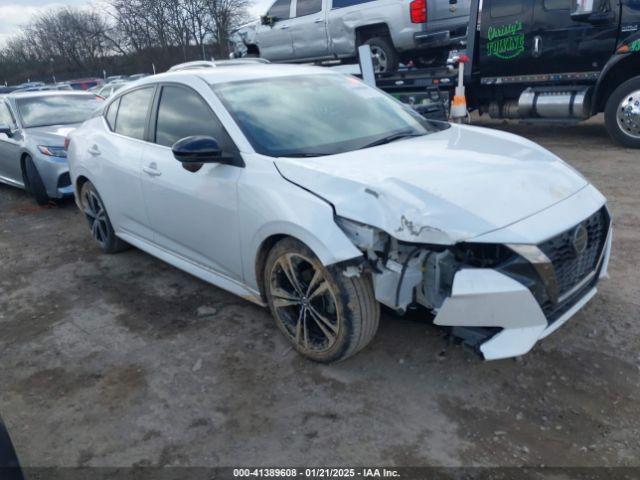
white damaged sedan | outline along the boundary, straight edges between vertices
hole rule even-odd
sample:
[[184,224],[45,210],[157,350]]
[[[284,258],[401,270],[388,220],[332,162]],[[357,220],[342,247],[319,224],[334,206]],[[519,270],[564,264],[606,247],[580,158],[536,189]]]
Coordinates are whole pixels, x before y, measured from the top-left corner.
[[355,354],[369,343],[377,330],[381,304],[401,313],[418,305],[489,360],[523,355],[569,319],[595,295],[597,282],[606,275],[611,246],[611,220],[604,197],[583,177],[550,152],[525,139],[496,131],[427,121],[387,95],[353,78],[322,68],[256,64],[183,71],[149,77],[116,93],[102,113],[71,134],[68,157],[77,201],[90,226],[92,235],[104,252],[113,253],[132,245],[209,282],[269,308],[280,330],[299,353],[315,361],[334,362]]

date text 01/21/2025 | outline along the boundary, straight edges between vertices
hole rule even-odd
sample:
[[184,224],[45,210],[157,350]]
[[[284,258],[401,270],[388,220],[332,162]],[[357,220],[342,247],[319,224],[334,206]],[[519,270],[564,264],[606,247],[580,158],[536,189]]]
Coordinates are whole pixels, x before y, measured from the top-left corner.
[[400,476],[397,470],[382,468],[308,468],[301,469],[293,468],[241,468],[232,470],[234,478],[244,478],[258,477],[267,478],[294,478],[298,477],[311,479],[322,478],[399,478]]

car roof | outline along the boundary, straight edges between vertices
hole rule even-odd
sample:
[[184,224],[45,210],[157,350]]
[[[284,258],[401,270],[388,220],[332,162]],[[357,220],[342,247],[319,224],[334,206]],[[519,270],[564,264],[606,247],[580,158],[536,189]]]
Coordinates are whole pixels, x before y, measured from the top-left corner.
[[247,64],[229,64],[218,67],[209,67],[181,70],[160,74],[137,81],[135,85],[152,84],[164,81],[178,80],[185,77],[192,76],[196,76],[202,79],[210,85],[221,83],[233,82],[247,80],[255,80],[300,75],[325,74],[331,74],[336,75],[336,73],[327,68],[301,65],[279,64],[245,63]]

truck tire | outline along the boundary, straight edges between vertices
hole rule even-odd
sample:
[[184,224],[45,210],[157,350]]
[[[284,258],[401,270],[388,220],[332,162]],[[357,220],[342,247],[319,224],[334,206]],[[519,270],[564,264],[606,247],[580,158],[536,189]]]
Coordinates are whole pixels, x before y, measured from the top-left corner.
[[276,244],[268,255],[264,275],[266,299],[278,327],[296,351],[308,359],[321,363],[329,363],[341,361],[354,355],[371,342],[377,330],[380,316],[380,307],[375,298],[371,276],[346,277],[339,268],[331,266],[325,267],[307,246],[294,238],[285,238]]
[[605,124],[608,132],[612,139],[622,145],[628,148],[640,148],[640,76],[631,79],[620,85],[611,95],[606,103],[605,114]]
[[396,71],[398,69],[399,61],[399,55],[389,37],[373,37],[363,43],[370,46],[372,53],[374,68],[375,73],[383,73]]

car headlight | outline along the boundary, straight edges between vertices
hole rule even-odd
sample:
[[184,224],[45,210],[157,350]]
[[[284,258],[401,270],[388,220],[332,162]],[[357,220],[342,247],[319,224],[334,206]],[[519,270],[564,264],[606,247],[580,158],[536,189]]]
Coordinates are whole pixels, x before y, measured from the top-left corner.
[[341,217],[336,217],[335,220],[337,224],[351,241],[358,247],[364,250],[376,250],[380,251],[384,250],[384,246],[388,238],[387,234],[381,230],[374,227]]
[[47,156],[62,158],[67,158],[67,153],[63,146],[49,146],[39,145],[38,148],[41,153]]

